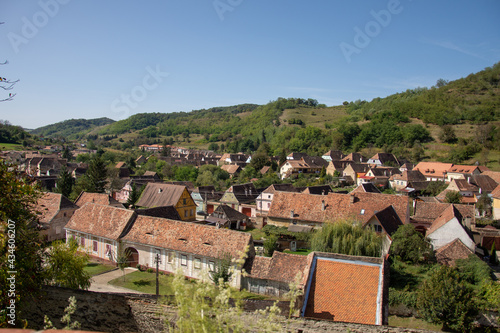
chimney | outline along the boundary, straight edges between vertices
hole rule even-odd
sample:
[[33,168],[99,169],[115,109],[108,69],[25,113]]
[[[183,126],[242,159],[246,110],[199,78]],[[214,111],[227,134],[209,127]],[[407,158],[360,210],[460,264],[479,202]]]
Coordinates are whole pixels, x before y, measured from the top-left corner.
[[325,211],[326,207],[325,202],[326,201],[322,200],[322,211]]
[[294,218],[294,210],[292,210],[291,209],[290,218]]
[[352,195],[350,197],[350,202],[352,205],[355,201],[355,197],[356,196]]

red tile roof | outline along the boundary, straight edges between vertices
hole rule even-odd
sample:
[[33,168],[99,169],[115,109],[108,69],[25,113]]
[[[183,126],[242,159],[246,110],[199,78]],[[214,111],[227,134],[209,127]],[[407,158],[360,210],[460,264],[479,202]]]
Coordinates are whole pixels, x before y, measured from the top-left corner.
[[68,199],[61,194],[48,192],[49,193],[45,193],[38,199],[37,204],[34,209],[38,217],[40,222],[45,223],[49,223],[56,215],[61,209],[75,209],[79,208]]
[[156,183],[148,183],[141,196],[136,204],[136,206],[152,208],[154,207],[169,206],[176,206],[186,188],[185,186],[177,185],[166,184]]
[[496,182],[500,184],[500,172],[490,171],[485,171],[481,173],[483,174],[481,175],[486,175],[493,179]]
[[343,322],[349,322],[365,324],[377,324],[377,313],[383,307],[377,304],[377,300],[382,298],[379,287],[383,283],[380,278],[384,279],[384,274],[380,274],[382,263],[374,264],[363,262],[364,257],[353,257],[353,259],[341,260],[326,258],[318,258],[313,276],[310,282],[310,289],[305,312],[305,317],[311,317]]
[[382,210],[391,205],[393,206],[402,221],[406,221],[409,202],[409,197],[372,193],[363,193],[359,192],[352,194],[346,194],[330,193],[326,196],[301,193],[279,192],[275,192],[268,216],[283,219],[291,219],[292,210],[294,215],[293,219],[302,221],[321,222],[334,222],[344,219],[353,219],[364,223],[369,219],[377,212]]
[[120,208],[123,208],[123,205],[113,198],[108,195],[109,194],[102,193],[98,193],[82,192],[78,198],[76,199],[75,203],[78,207],[82,207],[83,206],[87,203],[94,203],[96,204],[113,206]]
[[439,248],[436,252],[436,258],[437,262],[441,264],[450,266],[454,266],[457,259],[466,259],[472,254],[474,254],[472,250],[471,250],[457,237],[455,240]]
[[455,205],[449,205],[440,215],[438,218],[436,218],[426,233],[426,236],[428,236],[443,226],[447,223],[454,218],[457,218],[460,224],[462,220],[462,216],[458,210],[453,206]]
[[129,225],[133,222],[136,215],[134,211],[110,206],[88,203],[76,211],[64,228],[90,234],[94,236],[103,237],[110,239],[118,239]]
[[254,258],[252,267],[247,273],[253,278],[283,282],[289,284],[293,282],[299,273],[304,284],[307,277],[306,271],[309,267],[309,262],[313,254],[308,255],[310,256],[290,254],[275,251],[272,258],[266,257],[260,257],[258,256]]
[[459,173],[470,174],[479,168],[477,166],[463,165],[454,165],[447,171],[450,173]]
[[417,170],[419,171],[427,177],[440,178],[441,178],[445,177],[448,170],[454,165],[451,163],[429,162],[419,162],[413,169],[413,170]]
[[241,253],[245,251],[246,246],[252,244],[252,238],[250,234],[226,229],[218,229],[214,227],[193,223],[176,221],[160,218],[145,216],[138,216],[130,231],[123,238],[124,241],[132,242],[149,245],[202,256],[216,258],[221,256],[225,253],[229,253],[235,259],[239,258]]

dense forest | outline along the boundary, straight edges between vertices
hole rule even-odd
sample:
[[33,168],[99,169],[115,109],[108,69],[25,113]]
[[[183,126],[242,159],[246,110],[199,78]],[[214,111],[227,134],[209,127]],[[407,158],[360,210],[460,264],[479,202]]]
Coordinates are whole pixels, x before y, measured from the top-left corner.
[[41,136],[50,138],[63,137],[63,138],[76,139],[83,135],[87,133],[94,128],[111,124],[115,122],[114,120],[104,117],[103,118],[91,119],[90,120],[84,119],[73,119],[67,120],[35,129],[31,133]]

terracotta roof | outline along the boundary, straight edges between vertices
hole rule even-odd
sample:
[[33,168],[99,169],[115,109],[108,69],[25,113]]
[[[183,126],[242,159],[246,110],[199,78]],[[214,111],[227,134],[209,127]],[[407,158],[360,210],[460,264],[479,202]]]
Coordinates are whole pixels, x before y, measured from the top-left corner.
[[61,194],[48,192],[42,195],[37,201],[37,204],[34,209],[36,213],[39,218],[39,222],[45,223],[49,223],[56,215],[61,209],[77,209],[78,207],[65,197]]
[[372,183],[362,183],[359,185],[352,191],[349,193],[359,193],[357,192],[366,193],[381,193],[379,189]]
[[118,162],[115,167],[116,168],[122,168],[126,167],[126,162]]
[[244,214],[241,213],[225,204],[220,204],[211,215],[214,216],[218,217],[216,213],[221,213],[225,216],[223,217],[227,219],[230,221],[247,220],[248,216]]
[[414,182],[425,182],[428,180],[427,179],[420,171],[416,170],[407,170],[400,174],[395,174],[391,176],[390,180],[400,180]]
[[166,181],[165,184],[173,185],[182,186],[186,187],[189,191],[194,190],[195,186],[194,185],[191,181]]
[[263,175],[267,173],[270,169],[270,166],[264,166],[260,171],[261,174]]
[[303,281],[307,278],[306,274],[306,270],[308,267],[309,256],[290,254],[274,251],[272,258],[255,256],[251,267],[247,273],[253,278],[283,282],[288,284],[293,283],[297,274],[301,274],[302,280]]
[[327,156],[331,158],[333,160],[339,160],[343,158],[344,156],[344,155],[341,151],[337,150],[331,150],[329,151],[323,155],[321,156]]
[[299,192],[298,189],[291,184],[275,184],[271,185],[262,192],[263,193],[275,193],[276,191],[293,192]]
[[500,172],[490,171],[486,171],[482,172],[482,175],[486,175],[493,179],[493,180],[499,184],[500,184]]
[[118,239],[126,230],[129,225],[133,222],[136,215],[135,211],[110,206],[90,203],[88,203],[76,211],[64,228],[90,234],[94,236],[103,237],[110,239]]
[[415,204],[414,214],[413,217],[422,220],[422,219],[431,222],[436,219],[450,206],[454,206],[460,213],[464,217],[472,217],[472,224],[475,220],[475,213],[474,206],[458,204],[441,203],[433,202],[428,202],[416,201]]
[[102,193],[98,193],[82,192],[78,198],[76,199],[75,203],[78,207],[82,207],[87,203],[93,203],[103,205],[107,205],[116,207],[120,208],[124,208],[123,205],[113,198],[108,195],[109,194]]
[[221,166],[221,169],[227,172],[232,175],[240,171],[241,169],[242,168],[238,165],[237,165],[226,164]]
[[317,258],[314,273],[309,283],[310,287],[304,316],[331,320],[338,322],[348,322],[366,324],[377,324],[377,313],[382,311],[382,306],[377,304],[377,300],[383,298],[379,293],[379,285],[383,284],[384,276],[381,272],[382,260],[379,259],[378,264],[364,261],[367,257],[342,256],[342,258]]
[[376,154],[369,159],[374,160],[379,160],[381,163],[383,165],[389,162],[394,164],[395,166],[399,166],[399,162],[393,153],[378,153]]
[[125,241],[149,245],[207,257],[217,258],[225,253],[229,253],[232,257],[236,259],[240,257],[240,252],[244,252],[247,245],[252,244],[252,238],[250,234],[226,229],[219,229],[210,226],[153,217],[143,216],[138,216],[130,231],[123,239]]
[[457,259],[467,259],[471,254],[475,254],[457,237],[455,240],[439,248],[435,253],[437,262],[443,265],[454,266]]
[[482,193],[490,193],[497,187],[498,183],[490,177],[487,175],[480,174],[482,175],[472,175],[470,178],[470,182],[475,185],[479,188],[481,189]]
[[306,188],[303,192],[304,193],[320,195],[326,195],[329,193],[333,192],[330,186],[331,185],[319,185],[317,186],[310,186]]
[[427,177],[432,177],[443,178],[446,174],[448,171],[453,165],[452,163],[430,162],[419,162],[413,169],[413,170],[417,170],[419,171]]
[[183,193],[187,188],[184,186],[167,184],[155,183],[148,183],[141,196],[135,206],[147,207],[151,208],[155,207],[168,206],[175,206],[179,201]]
[[321,222],[334,222],[343,219],[354,219],[361,222],[365,222],[374,215],[374,213],[382,210],[388,206],[393,205],[401,220],[406,221],[407,208],[409,203],[409,197],[383,194],[367,193],[341,194],[335,193],[330,193],[326,196],[322,196],[302,193],[276,192],[271,205],[268,216],[278,218],[287,219],[291,219],[291,211],[294,214],[293,219],[302,221]]
[[426,236],[428,236],[443,226],[447,223],[454,218],[458,218],[456,219],[461,223],[462,219],[462,216],[458,210],[453,206],[455,205],[450,205],[442,212],[438,218],[436,218],[426,233]]
[[454,179],[450,182],[454,182],[459,190],[460,191],[468,191],[477,192],[479,189],[474,185],[469,183],[467,180],[463,179]]
[[328,162],[321,157],[315,156],[306,156],[302,157],[302,159],[304,162],[312,168],[320,168],[325,167],[325,169],[328,165]]
[[491,194],[493,198],[500,199],[500,185],[498,185],[492,192]]
[[353,161],[357,163],[362,163],[367,161],[367,158],[366,158],[359,153],[351,153],[343,158],[342,157],[342,161]]
[[450,168],[449,168],[448,172],[457,173],[471,174],[472,173],[478,168],[477,166],[463,165],[454,165]]

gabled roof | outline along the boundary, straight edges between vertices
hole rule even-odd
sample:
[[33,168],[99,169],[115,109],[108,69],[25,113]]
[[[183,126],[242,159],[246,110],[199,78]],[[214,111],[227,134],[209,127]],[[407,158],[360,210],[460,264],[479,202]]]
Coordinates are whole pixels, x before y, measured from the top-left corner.
[[440,203],[434,202],[428,202],[416,201],[415,204],[414,215],[412,216],[416,219],[431,222],[438,218],[445,210],[451,206],[454,206],[460,213],[464,217],[470,217],[473,224],[474,223],[475,217],[475,213],[474,206],[459,204]]
[[474,185],[469,183],[467,180],[463,179],[454,179],[450,182],[457,184],[456,185],[459,191],[469,191],[476,192],[480,189]]
[[275,193],[276,191],[289,192],[299,192],[299,190],[291,184],[290,184],[284,183],[286,184],[273,184],[271,185],[262,192],[263,193]]
[[61,209],[77,209],[78,207],[68,199],[61,194],[48,192],[43,194],[37,201],[37,203],[34,209],[35,213],[39,217],[39,221],[43,223],[49,223],[56,215]]
[[247,215],[241,213],[225,204],[220,204],[216,209],[211,215],[213,216],[217,213],[222,213],[225,217],[227,219],[230,221],[246,220],[249,219]]
[[500,172],[490,171],[486,171],[482,172],[482,175],[486,175],[493,179],[493,180],[499,184],[500,184]]
[[333,192],[330,186],[331,185],[319,185],[315,186],[310,186],[305,189],[302,193],[314,194],[319,195],[326,195]]
[[124,208],[124,206],[119,202],[107,194],[103,193],[98,193],[82,192],[79,196],[75,201],[75,203],[78,207],[82,207],[87,203],[94,203],[96,204],[112,206],[120,208]]
[[189,181],[166,181],[165,184],[175,185],[179,186],[183,186],[187,188],[188,191],[194,190],[195,186],[194,186],[193,182]]
[[417,170],[419,171],[427,177],[432,177],[441,178],[445,177],[448,171],[453,165],[452,163],[430,162],[419,162],[413,169],[413,170]]
[[367,158],[366,158],[359,153],[353,152],[355,153],[351,153],[343,158],[342,157],[342,161],[353,161],[357,163],[362,163],[367,161]]
[[498,185],[492,192],[491,194],[493,198],[500,199],[500,185]]
[[174,206],[163,206],[161,207],[136,209],[135,212],[139,215],[149,216],[154,217],[166,218],[168,219],[182,221],[182,219]]
[[[374,215],[375,213],[384,209],[388,206],[393,205],[398,215],[402,221],[406,220],[407,209],[409,201],[408,197],[384,194],[366,193],[343,194],[333,193],[323,196],[302,193],[276,192],[271,205],[268,216],[270,217],[293,220],[308,221],[319,223],[326,222],[335,222],[344,219],[353,219],[364,223]],[[293,211],[293,218],[291,215]]]
[[441,247],[435,251],[436,258],[437,262],[443,265],[454,266],[457,259],[467,259],[469,256],[474,254],[472,250],[471,250],[457,237],[455,240]]
[[115,166],[115,168],[125,168],[126,166],[126,162],[125,162],[121,161],[123,162],[118,162]]
[[302,159],[309,167],[314,168],[320,168],[325,167],[325,169],[328,165],[328,162],[321,157],[315,156],[306,156],[302,157]]
[[238,165],[226,164],[221,166],[221,169],[227,172],[231,175],[233,175],[238,172],[241,171],[241,167]]
[[372,183],[370,182],[366,182],[368,183],[362,183],[359,185],[352,191],[349,193],[359,193],[357,192],[366,193],[376,193],[380,194],[381,193],[379,189]]
[[388,207],[374,214],[374,217],[379,223],[388,235],[392,236],[393,233],[403,224],[401,220],[392,206],[388,206]]
[[329,157],[333,160],[331,161],[340,160],[344,157],[344,155],[341,151],[337,150],[331,150],[329,151],[323,155],[321,155],[325,157]]
[[306,156],[308,156],[307,153],[306,153],[293,152],[288,155],[287,154],[287,159],[292,160],[299,160]]
[[225,253],[229,253],[231,257],[236,259],[240,257],[240,253],[244,252],[247,245],[251,245],[252,241],[251,234],[225,229],[219,229],[210,226],[193,223],[176,221],[160,218],[144,216],[138,216],[130,231],[123,238],[124,241],[144,244],[156,247],[169,249],[182,252],[213,258],[219,258]]
[[253,260],[251,267],[248,272],[251,278],[252,278],[282,282],[288,284],[294,282],[296,276],[300,273],[303,282],[307,277],[307,272],[312,255],[307,256],[283,253],[276,250],[271,258],[256,256]]
[[390,180],[400,180],[410,182],[426,182],[427,178],[418,170],[406,170],[401,174],[395,174],[391,176]]
[[135,211],[98,204],[88,203],[76,211],[75,212],[65,227],[65,228],[93,235],[94,236],[103,237],[116,240],[122,236],[133,221],[136,216]]
[[310,168],[310,167],[305,161],[301,159],[302,160],[288,160],[284,163],[289,165],[294,169],[299,169]]
[[366,173],[370,168],[371,167],[367,164],[361,164],[357,163],[355,164],[351,164],[344,169],[346,170],[350,167],[357,173]]
[[481,175],[472,175],[470,178],[470,183],[475,185],[479,188],[481,189],[482,193],[490,193],[495,189],[498,184],[498,183],[489,176],[487,175],[479,174]]
[[453,206],[455,205],[450,205],[442,212],[438,218],[436,218],[426,233],[426,236],[428,236],[443,226],[447,223],[454,218],[456,218],[460,224],[462,220],[462,216],[458,210]]
[[402,172],[398,169],[400,168],[390,167],[382,167],[378,166],[376,167],[370,168],[369,172],[370,171],[371,171],[375,177],[386,177],[388,178],[395,174],[399,174]]
[[390,163],[394,164],[394,166],[399,166],[399,162],[393,153],[378,153],[376,154],[369,159],[374,160],[378,160],[380,161],[382,165],[389,163]]
[[240,184],[231,186],[226,192],[233,193],[238,202],[242,203],[246,203],[254,201],[259,195],[260,194],[256,188],[255,187],[253,183],[247,183],[243,184]]
[[141,196],[135,206],[154,208],[152,207],[171,206],[176,206],[187,187],[179,185],[164,184],[158,183],[148,183]]
[[455,173],[471,174],[475,171],[478,170],[478,167],[474,165],[475,166],[465,165],[453,165],[453,166],[449,168],[448,172]]

